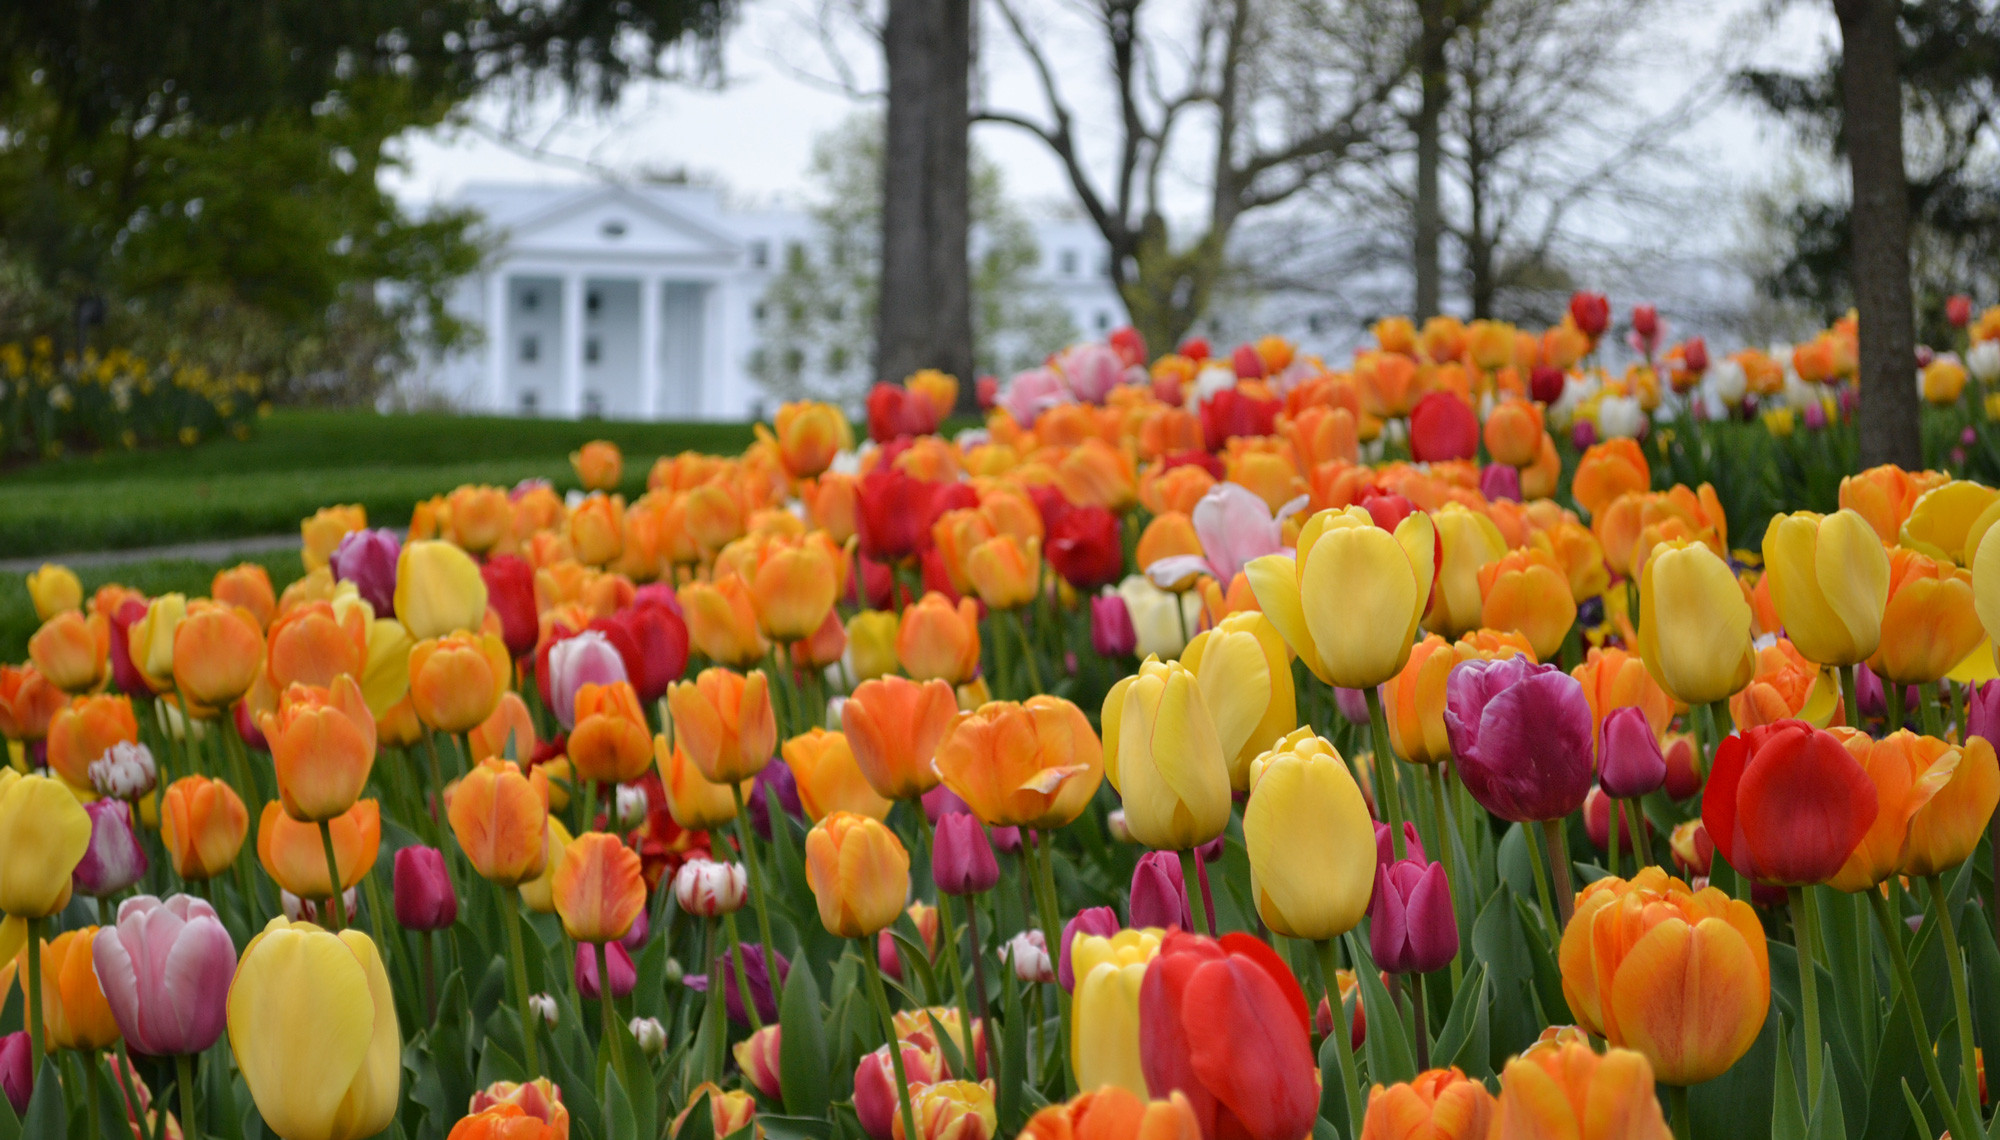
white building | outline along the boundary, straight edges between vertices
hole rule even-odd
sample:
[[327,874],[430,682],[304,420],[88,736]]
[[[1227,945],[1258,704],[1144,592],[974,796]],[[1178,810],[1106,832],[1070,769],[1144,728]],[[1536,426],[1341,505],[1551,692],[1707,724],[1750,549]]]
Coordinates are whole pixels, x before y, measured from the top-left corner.
[[[742,419],[757,414],[768,402],[747,369],[758,342],[763,298],[789,244],[813,241],[813,224],[803,212],[728,210],[717,190],[691,187],[474,183],[456,202],[483,215],[496,248],[483,271],[462,281],[450,301],[453,314],[485,331],[479,348],[432,364],[425,383],[462,408],[527,415],[637,419]],[[1039,222],[1042,274],[1086,337],[1100,337],[1125,321],[1122,305],[1109,282],[1105,245],[1086,221]]]

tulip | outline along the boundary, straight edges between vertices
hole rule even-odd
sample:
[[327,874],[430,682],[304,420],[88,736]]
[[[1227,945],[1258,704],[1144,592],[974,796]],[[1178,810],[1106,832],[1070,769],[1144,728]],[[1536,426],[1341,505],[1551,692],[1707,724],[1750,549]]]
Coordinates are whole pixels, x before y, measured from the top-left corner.
[[61,612],[81,610],[83,599],[82,585],[77,575],[68,567],[44,562],[40,568],[26,575],[26,586],[39,621],[46,622]]
[[[1388,825],[1379,821],[1374,821],[1373,825],[1375,840],[1375,862],[1377,867],[1383,867],[1397,861],[1392,842],[1392,834]],[[1405,857],[1427,862],[1427,856],[1413,821],[1406,821],[1402,824],[1404,836]],[[1370,878],[1371,889],[1374,880]]]
[[1720,1075],[1750,1049],[1763,1025],[1770,1000],[1770,967],[1763,930],[1750,905],[1711,888],[1696,892],[1658,868],[1646,868],[1630,881],[1605,877],[1587,886],[1578,896],[1574,915],[1558,950],[1565,996],[1581,1025],[1615,1045],[1643,1054],[1663,1083],[1693,1085]]
[[1870,828],[1828,885],[1850,892],[1872,889],[1893,875],[1928,876],[1956,867],[1972,854],[2000,799],[2000,768],[1989,740],[1975,734],[1962,746],[1900,730],[1878,741],[1852,729],[1833,729],[1832,734],[1861,767],[1873,787],[1877,811]]
[[629,683],[620,681],[605,685],[585,684],[576,697],[576,724],[568,739],[567,753],[579,776],[587,781],[616,784],[636,779],[645,772],[653,756],[651,736],[636,696]]
[[1810,661],[1836,667],[1855,664],[1872,656],[1880,640],[1889,583],[1889,558],[1880,538],[1862,515],[1851,509],[1824,516],[1809,512],[1773,516],[1763,539],[1765,571],[1774,604],[1788,637]]
[[1430,601],[1436,565],[1437,534],[1427,514],[1413,513],[1398,523],[1394,535],[1377,527],[1366,509],[1351,506],[1342,511],[1322,511],[1310,518],[1299,536],[1296,561],[1277,554],[1256,559],[1245,569],[1260,606],[1307,667],[1324,682],[1342,687],[1369,689],[1391,680],[1407,661],[1418,622]]
[[906,1136],[901,1115],[892,1118],[892,1140],[989,1140],[998,1134],[997,1114],[990,1082],[978,1083],[962,1080],[947,1080],[913,1088],[911,1094],[913,1112],[918,1132],[916,1137]]
[[80,693],[100,687],[108,674],[109,628],[105,618],[95,613],[87,617],[78,611],[65,610],[48,619],[29,639],[29,657],[37,671],[52,684],[66,692]]
[[1705,704],[1732,696],[1750,682],[1755,672],[1755,657],[1750,641],[1751,609],[1727,564],[1704,544],[1675,539],[1656,548],[1641,572],[1641,620],[1638,650],[1652,676],[1668,694],[1688,705]]
[[844,734],[816,727],[784,743],[782,755],[796,782],[801,805],[809,820],[814,822],[835,811],[847,811],[881,820],[887,817],[893,802],[878,794],[867,778]]
[[1024,546],[1010,534],[1001,534],[985,540],[966,554],[966,570],[974,590],[989,607],[1000,610],[1015,609],[1033,600],[1040,568],[1040,541],[1030,538]]
[[713,918],[740,910],[747,899],[747,881],[743,864],[731,862],[714,862],[704,859],[693,859],[682,865],[676,873],[673,884],[677,905],[685,913],[701,917]]
[[873,1140],[892,1140],[900,1101],[889,1055],[890,1048],[897,1047],[906,1078],[912,1087],[933,1083],[946,1073],[941,1049],[934,1045],[899,1041],[892,1046],[886,1044],[863,1056],[857,1065],[854,1080],[854,1107],[863,1131]]
[[265,671],[272,686],[279,691],[294,683],[327,687],[341,674],[362,678],[369,662],[368,646],[371,618],[363,607],[351,604],[338,607],[328,601],[313,601],[298,605],[282,613],[270,629]]
[[1591,648],[1585,662],[1572,669],[1572,675],[1581,683],[1592,714],[1594,739],[1599,738],[1605,719],[1613,710],[1628,706],[1640,707],[1654,732],[1664,732],[1673,715],[1673,701],[1650,675],[1643,661],[1621,648]]
[[74,1049],[94,1054],[119,1040],[119,1028],[97,978],[92,959],[92,941],[100,928],[88,926],[64,932],[53,940],[40,943],[44,1047],[51,1055],[58,1049]]
[[1437,566],[1435,601],[1424,621],[1425,627],[1450,639],[1481,626],[1482,568],[1503,559],[1509,548],[1497,525],[1486,515],[1452,502],[1432,515],[1442,559]]
[[190,606],[185,618],[176,626],[173,639],[173,677],[179,695],[197,704],[222,709],[247,693],[256,681],[265,653],[264,633],[255,616],[244,608],[199,600]]
[[903,611],[896,640],[897,657],[910,677],[920,681],[940,679],[954,686],[965,683],[978,671],[980,660],[980,639],[978,625],[978,604],[971,598],[961,598],[955,607],[942,594],[931,592]]
[[[304,899],[328,899],[334,894],[329,884],[329,865],[321,828],[294,819],[275,802],[266,805],[258,826],[257,851],[260,863],[274,883]],[[381,826],[379,805],[373,800],[359,799],[344,813],[324,822],[326,834],[330,835],[341,891],[356,886],[372,868],[379,851]]]
[[[663,734],[654,737],[655,764],[666,796],[668,812],[678,827],[689,830],[709,830],[731,822],[736,816],[736,797],[728,785],[712,783],[688,760],[685,750],[676,745],[669,747]],[[742,790],[747,795],[751,789],[745,786]]]
[[[1148,1088],[1157,1096],[1176,1089],[1187,1095],[1205,1136],[1241,1136],[1256,1140],[1295,1140],[1311,1130],[1318,1106],[1317,1070],[1309,1043],[1309,1023],[1303,992],[1282,959],[1267,945],[1245,934],[1230,934],[1219,940],[1172,932],[1162,940],[1157,960],[1145,973],[1139,996],[1140,1062]],[[1259,1058],[1254,1066],[1242,1063],[1246,1055]]]
[[[1450,758],[1450,742],[1444,719],[1447,677],[1459,659],[1451,644],[1435,634],[1417,643],[1403,669],[1381,691],[1392,748],[1405,760],[1417,764],[1436,764]],[[1368,723],[1365,705],[1360,711],[1359,723]]]
[[626,664],[627,677],[643,702],[655,702],[666,693],[667,686],[685,673],[689,652],[689,633],[685,621],[673,607],[678,602],[640,601],[607,619],[593,620],[591,628],[608,632],[613,629],[621,630],[625,636],[613,640]]
[[[525,1083],[499,1081],[473,1093],[470,1102],[470,1111],[476,1114],[492,1112],[498,1109],[507,1109],[540,1122],[550,1130],[540,1136],[530,1136],[526,1140],[558,1140],[569,1135],[569,1113],[561,1098],[560,1088],[544,1076]],[[521,1140],[510,1135],[504,1140]]]
[[781,1069],[781,1027],[775,1024],[764,1027],[733,1046],[732,1053],[746,1080],[766,1096],[775,1099],[780,1097],[782,1092]]
[[570,454],[570,462],[581,484],[589,491],[608,491],[616,489],[622,481],[623,461],[622,452],[616,444],[606,440],[594,440],[584,444],[580,449]]
[[1719,745],[1702,799],[1702,818],[1717,849],[1737,872],[1768,884],[1801,885],[1825,882],[1834,877],[1867,835],[1878,813],[1877,793],[1867,774],[1836,736],[1797,720],[1786,720],[1729,736]]
[[1651,485],[1650,468],[1637,441],[1619,438],[1590,446],[1579,460],[1572,481],[1572,494],[1578,505],[1594,518],[1625,493],[1646,491]]
[[398,620],[419,640],[439,638],[459,630],[480,630],[487,607],[487,587],[477,565],[464,550],[448,542],[433,541],[412,541],[401,550],[397,560],[393,610]]
[[848,620],[849,661],[855,680],[862,682],[892,674],[900,667],[896,647],[899,629],[898,614],[866,609]]
[[745,676],[723,668],[708,668],[692,682],[675,682],[668,691],[668,705],[675,729],[675,740],[706,778],[715,783],[735,784],[755,776],[769,761],[776,747],[776,729],[766,675],[758,672]]
[[304,567],[308,573],[328,566],[331,555],[348,533],[365,529],[367,524],[365,509],[357,504],[324,506],[300,524],[302,543],[301,556]]
[[1983,631],[1976,604],[1973,573],[1946,562],[1899,546],[1889,553],[1888,603],[1884,612],[1880,645],[1866,663],[1875,673],[1892,682],[1904,684],[1930,684],[1940,679],[1978,646]]
[[[366,633],[366,662],[357,678],[369,711],[376,719],[378,735],[385,740],[399,742],[405,747],[414,743],[423,730],[410,695],[410,659],[415,643],[401,623],[391,619],[376,619],[368,623]],[[259,684],[270,684],[268,675]]]
[[1252,870],[1252,894],[1260,916],[1271,929],[1288,937],[1326,940],[1352,929],[1366,910],[1374,883],[1375,861],[1367,804],[1337,749],[1305,727],[1290,734],[1252,764],[1249,801],[1244,810],[1244,839]]
[[836,937],[853,938],[869,937],[892,924],[900,914],[909,888],[909,857],[901,842],[880,821],[846,812],[834,812],[816,823],[806,837],[805,848],[806,873],[824,928]]
[[1448,882],[1441,863],[1426,863],[1418,859],[1409,859],[1378,866],[1370,912],[1371,959],[1382,969],[1392,973],[1428,973],[1444,968],[1457,956],[1459,945],[1457,925]]
[[461,1118],[451,1129],[446,1140],[567,1140],[567,1116],[561,1130],[543,1121],[531,1117],[519,1107],[510,1104],[493,1107]]
[[546,650],[546,657],[537,661],[537,672],[544,699],[565,731],[576,726],[576,695],[588,684],[607,684],[629,680],[624,660],[605,632],[588,630],[552,643]]
[[92,827],[90,842],[85,854],[72,873],[73,885],[84,893],[100,899],[118,893],[141,879],[147,870],[148,860],[134,830],[130,805],[121,800],[103,799],[84,806]]
[[0,769],[0,913],[36,921],[59,912],[69,901],[73,872],[88,852],[92,835],[91,819],[73,795],[60,781],[36,775],[21,777],[11,769]]
[[481,761],[457,784],[447,803],[447,815],[455,837],[476,872],[501,887],[513,887],[539,876],[545,866],[544,833],[548,817],[547,782],[538,769],[525,777],[518,766],[496,758]]
[[1457,1067],[1425,1071],[1409,1081],[1385,1087],[1376,1083],[1369,1095],[1366,1117],[1359,1140],[1484,1140],[1496,1112],[1496,1101],[1483,1083],[1467,1078]]
[[419,932],[437,931],[451,927],[457,919],[458,902],[442,853],[435,848],[413,844],[399,849],[394,859],[393,882],[394,909],[397,922],[406,929]]
[[1073,588],[1081,592],[1093,591],[1116,582],[1124,572],[1124,554],[1117,515],[1102,507],[1091,506],[1069,510],[1048,526],[1043,553],[1052,568]]
[[1545,1050],[1532,1050],[1508,1062],[1501,1076],[1502,1091],[1496,1102],[1489,1140],[1543,1140],[1548,1137],[1571,1136],[1592,1140],[1665,1140],[1671,1136],[1655,1088],[1654,1070],[1644,1054],[1614,1047],[1600,1056],[1586,1043],[1576,1042]]
[[1479,442],[1479,427],[1476,414],[1463,398],[1450,391],[1434,391],[1424,395],[1409,412],[1409,445],[1412,458],[1418,462],[1445,462],[1471,459],[1476,454]]
[[334,933],[276,918],[247,945],[228,992],[227,1015],[230,1044],[239,1070],[266,1125],[287,1140],[358,1140],[387,1128],[400,1101],[402,1044],[390,985],[380,955],[368,936],[352,929]]
[[748,585],[759,628],[767,636],[783,643],[807,638],[823,623],[838,594],[840,588],[833,559],[824,547],[811,542],[775,542],[765,548]]
[[1199,681],[1183,664],[1148,658],[1137,675],[1119,683],[1107,695],[1103,720],[1105,731],[1105,775],[1121,795],[1130,832],[1142,845],[1165,850],[1188,850],[1219,836],[1228,821],[1231,805],[1229,776],[1221,740]]
[[284,809],[293,819],[309,821],[332,819],[348,811],[363,790],[375,759],[376,731],[360,689],[349,675],[335,677],[330,691],[295,683],[285,691],[276,714],[263,714],[259,723],[270,745]]
[[1470,660],[1455,666],[1448,681],[1445,718],[1458,768],[1467,789],[1480,804],[1501,817],[1518,822],[1558,820],[1580,807],[1590,788],[1593,767],[1589,709],[1580,684],[1553,665],[1536,665],[1517,657],[1498,661]]
[[1195,635],[1181,655],[1181,663],[1197,675],[1206,704],[1213,717],[1226,760],[1232,791],[1247,791],[1251,762],[1297,725],[1298,717],[1288,649],[1276,626],[1259,612],[1230,613],[1212,629]]
[[1091,627],[1093,648],[1101,657],[1116,658],[1132,655],[1136,647],[1137,636],[1130,610],[1123,598],[1114,593],[1091,597]]
[[103,928],[91,942],[90,956],[119,1033],[135,1052],[164,1057],[202,1053],[219,1038],[225,1026],[225,996],[238,963],[232,942],[209,902],[186,895],[174,895],[164,901],[142,894],[120,904],[116,925]]
[[1128,910],[1132,927],[1156,927],[1191,931],[1195,929],[1189,897],[1178,856],[1171,852],[1154,851],[1142,856],[1136,865],[1129,894]]
[[1161,952],[1162,937],[1158,930],[1125,930],[1106,936],[1078,934],[1070,948],[1074,981],[1071,1030],[1071,1060],[1080,1088],[1115,1086],[1143,1096],[1149,1080],[1142,1064],[1141,992],[1151,964]]
[[[612,998],[623,998],[629,995],[637,985],[636,969],[630,954],[622,944],[616,941],[601,943],[601,949],[606,961]],[[600,1000],[603,994],[598,967],[599,947],[580,942],[575,949],[573,975],[579,995],[586,1000]]]
[[1566,575],[1550,553],[1534,548],[1514,551],[1478,570],[1478,582],[1483,601],[1479,623],[1487,628],[1517,631],[1527,638],[1539,659],[1556,656],[1576,619],[1577,609]]
[[1063,698],[1041,695],[1022,703],[990,702],[958,720],[938,744],[933,764],[944,785],[965,801],[973,815],[991,827],[1059,828],[1074,820],[1091,801],[1103,777],[1103,747],[1081,710]]
[[1121,925],[1115,911],[1109,907],[1082,908],[1064,924],[1058,946],[1057,980],[1065,992],[1072,992],[1077,984],[1072,951],[1080,934],[1109,939],[1120,931]]
[[66,694],[47,681],[32,665],[22,668],[0,664],[0,734],[11,740],[36,741],[46,737],[53,717],[69,702]]
[[387,528],[351,531],[342,537],[330,556],[329,566],[336,581],[353,582],[361,598],[369,603],[376,613],[385,615],[395,612],[395,596],[402,544],[395,531]]
[[624,845],[619,837],[599,832],[585,832],[570,843],[552,881],[553,901],[568,936],[576,941],[598,943],[617,941],[627,933],[645,903],[646,890],[637,853]]
[[14,1114],[18,1117],[25,1114],[31,1097],[34,1067],[29,1060],[33,1049],[29,1034],[24,1030],[0,1036],[0,1092],[4,1094]]
[[156,692],[172,689],[173,683],[172,667],[175,628],[187,612],[187,600],[183,594],[169,593],[147,602],[144,616],[128,625],[127,634],[128,657],[148,688]]
[[957,897],[991,890],[999,880],[999,869],[990,844],[980,823],[968,813],[953,812],[938,820],[932,853],[933,880],[940,891]]
[[1200,1140],[1201,1130],[1186,1096],[1176,1090],[1164,1099],[1149,1101],[1124,1088],[1112,1084],[1083,1092],[1065,1104],[1046,1106],[1029,1119],[1020,1135],[1028,1140]]
[[157,784],[157,767],[149,749],[143,744],[121,741],[113,744],[100,758],[91,762],[88,770],[89,784],[99,795],[128,801],[137,799],[151,792]]
[[577,560],[587,566],[603,568],[616,561],[624,551],[625,507],[622,496],[594,493],[582,499],[569,513],[566,522],[568,540]]
[[50,769],[73,787],[88,789],[90,785],[89,767],[118,743],[135,743],[138,735],[137,724],[129,699],[123,696],[96,695],[74,698],[57,710],[49,723],[45,756]]
[[410,698],[417,715],[428,727],[454,735],[469,732],[493,715],[512,678],[512,662],[504,643],[496,635],[456,632],[441,638],[422,640],[410,650],[408,662]]
[[[772,953],[767,957],[764,946],[746,943],[742,948],[744,966],[742,975],[761,1022],[768,1024],[778,1021],[777,1001],[790,969],[790,963],[783,955]],[[743,998],[745,986],[739,983],[734,958],[726,955],[723,959],[723,978],[726,1010],[730,1019],[741,1026],[750,1024]],[[768,963],[776,963],[776,978],[774,983]]]
[[1606,794],[1619,799],[1634,799],[1648,794],[1662,786],[1667,779],[1667,765],[1656,735],[1643,709],[1629,706],[1612,710],[1605,718],[1598,739],[1598,764],[1600,779]]
[[163,795],[160,808],[161,838],[177,877],[189,881],[209,879],[226,871],[234,862],[248,833],[248,812],[242,800],[225,781],[192,774],[172,782]]
[[1051,962],[1042,931],[1030,929],[1017,934],[1002,946],[1001,958],[1011,961],[1017,980],[1030,984],[1046,984],[1057,980],[1055,965]]

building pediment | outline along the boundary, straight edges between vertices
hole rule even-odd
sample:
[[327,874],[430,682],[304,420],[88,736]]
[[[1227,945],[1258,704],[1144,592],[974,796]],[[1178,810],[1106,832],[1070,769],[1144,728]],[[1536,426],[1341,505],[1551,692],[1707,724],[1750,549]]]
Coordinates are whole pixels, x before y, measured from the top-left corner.
[[692,212],[679,209],[663,196],[619,186],[589,187],[556,198],[543,206],[499,225],[504,247],[509,256],[666,260],[713,263],[734,261],[740,254],[739,246],[732,238]]

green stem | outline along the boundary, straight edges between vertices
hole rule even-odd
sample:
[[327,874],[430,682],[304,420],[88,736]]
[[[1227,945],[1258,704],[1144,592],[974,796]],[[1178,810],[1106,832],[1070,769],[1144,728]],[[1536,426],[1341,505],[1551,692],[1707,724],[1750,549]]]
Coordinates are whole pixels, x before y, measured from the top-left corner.
[[1933,874],[1926,877],[1934,907],[1939,918],[1941,939],[1946,954],[1956,1013],[1958,1035],[1961,1052],[1961,1099],[1974,1104],[1978,1088],[1972,1022],[1963,954],[1958,941],[1948,897],[1940,875]]
[[1333,941],[1319,939],[1315,944],[1327,992],[1328,1002],[1334,1021],[1334,1046],[1349,1122],[1348,1137],[1360,1137],[1363,1123],[1363,1107],[1355,1079],[1349,1022],[1337,980],[1337,961]]
[[[1198,851],[1190,850],[1179,853],[1184,875],[1184,892],[1187,885],[1192,882],[1197,872],[1197,864],[1200,858]],[[1211,937],[1216,935],[1214,917],[1209,911],[1206,904],[1207,900],[1203,898],[1199,912],[1203,921],[1203,933]]]
[[175,1057],[177,1082],[179,1093],[182,1130],[186,1136],[197,1137],[204,1134],[196,1115],[195,1082],[196,1055],[180,1054]]
[[1556,912],[1542,848],[1530,830],[1523,824],[1523,834],[1535,880],[1538,897],[1545,922],[1549,925],[1553,944],[1560,944],[1562,929],[1557,923]]
[[988,1025],[989,1007],[983,961],[983,950],[977,922],[978,895],[969,895],[965,897],[968,947],[971,960],[972,986],[977,998],[977,1004],[981,1025]]
[[1647,866],[1652,855],[1645,842],[1645,821],[1639,797],[1634,797],[1626,801],[1625,821],[1630,830],[1631,844],[1635,866],[1635,874]]
[[1029,638],[1018,608],[1007,611],[1007,616],[1016,633],[1028,674],[1032,694],[1040,694],[1044,691],[1036,654]]
[[1688,1089],[1684,1086],[1673,1085],[1667,1087],[1668,1098],[1671,1111],[1673,1134],[1676,1140],[1690,1140],[1691,1130]]
[[[887,1036],[888,1049],[895,1077],[906,1138],[918,1136],[905,1068],[901,1054],[901,1044],[896,1035],[892,1011],[875,957],[872,937],[861,940],[861,956],[869,983],[870,993]],[[970,1041],[970,1029],[966,1040]]]
[[[725,929],[734,963],[738,991],[753,1031],[760,1031],[763,1027],[760,1013],[755,1002],[751,985],[748,980],[745,958],[742,949],[733,911],[723,915]],[[768,978],[772,977],[770,951],[767,944],[764,958]]]
[[964,1058],[968,1071],[964,1079],[975,1081],[979,1080],[976,1059],[972,1054],[975,1049],[973,1031],[975,1024],[970,993],[958,959],[955,923],[950,902],[951,896],[940,891],[937,897],[940,930],[939,935],[944,961],[943,965],[950,976],[961,1013],[967,1052]]
[[1888,715],[1888,721],[1885,727],[1885,734],[1896,732],[1904,727],[1905,718],[1904,699],[1904,687],[1898,683],[1893,683],[1884,677],[1882,681]]
[[[1045,943],[1057,947],[1051,954],[1059,954],[1061,926],[1054,883],[1052,843],[1049,835],[1045,829],[1038,836],[1039,847],[1034,878],[1036,899],[1045,935]],[[1057,994],[1063,1043],[1071,1040],[1071,1009],[1070,996],[1058,988]],[[1075,1078],[1072,1066],[1062,1065],[1065,1097],[1075,1092]],[[1024,835],[1022,850],[1026,852],[1031,848]]]
[[1414,1016],[1414,1040],[1417,1067],[1420,1072],[1430,1069],[1430,1048],[1424,974],[1412,973],[1408,975]]
[[1811,886],[1790,888],[1790,899],[1798,961],[1806,1057],[1806,1104],[1817,1105],[1822,1076],[1822,1058],[1819,1005],[1817,987],[1817,958],[1813,944],[1818,935],[1816,907]]
[[720,1083],[726,1064],[728,1028],[725,1022],[725,974],[722,955],[720,951],[721,925],[720,919],[710,919],[707,932],[707,946],[711,960],[711,975],[708,995],[706,1016],[710,1025],[714,1027],[714,1043],[709,1059],[709,1080]]
[[[758,861],[754,851],[753,838],[741,783],[732,782],[730,786],[737,810],[733,821],[746,866],[751,892],[751,899],[757,916],[760,942],[768,966],[776,950],[772,936],[766,900]],[[774,799],[767,799],[768,815],[773,829],[784,825],[783,810]]]
[[1397,785],[1396,760],[1390,743],[1385,713],[1378,687],[1364,689],[1370,719],[1375,765],[1375,795],[1390,833],[1393,859],[1400,862],[1405,856],[1405,842],[1402,823],[1402,811]]
[[541,1075],[535,1018],[530,1005],[524,946],[518,909],[519,905],[515,888],[498,887],[501,898],[501,908],[508,937],[517,1010],[521,1020],[526,1071],[523,1080],[531,1080]]
[[1919,719],[1924,735],[1941,738],[1943,734],[1938,707],[1937,687],[1934,683],[1921,686],[1919,690]]
[[[604,943],[596,943],[594,949],[598,968],[600,996],[602,1004],[602,1022],[601,1031],[607,1041],[611,1064],[614,1070],[622,1073],[625,1066],[622,1051],[622,1041],[616,1024],[618,1017],[609,970],[608,946]],[[751,1008],[754,1018],[754,1004]]]
[[333,918],[332,931],[337,932],[347,926],[341,879],[331,834],[329,821],[322,820],[317,823],[321,838],[330,878],[330,891],[329,908]]
[[1619,801],[1613,797],[1606,796],[1608,841],[1606,870],[1611,877],[1619,877],[1619,849],[1623,825]]
[[1562,820],[1547,820],[1542,822],[1543,837],[1547,845],[1548,869],[1555,898],[1556,914],[1559,918],[1558,943],[1562,929],[1566,929],[1573,910],[1575,894],[1572,887],[1570,863]]
[[1960,1120],[1956,1103],[1949,1095],[1936,1061],[1934,1040],[1929,1034],[1905,948],[1898,929],[1901,924],[1891,913],[1887,899],[1878,891],[1870,890],[1865,893],[1875,914],[1879,932],[1888,946],[1909,1022],[1917,1041],[1917,1053],[1938,1108],[1954,1135],[1976,1136],[1984,1133]]

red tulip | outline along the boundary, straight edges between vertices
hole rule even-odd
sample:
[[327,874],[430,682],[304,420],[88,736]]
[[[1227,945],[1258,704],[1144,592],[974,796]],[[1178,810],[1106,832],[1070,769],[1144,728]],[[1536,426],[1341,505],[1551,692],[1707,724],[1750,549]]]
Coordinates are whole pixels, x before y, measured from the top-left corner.
[[1948,323],[1955,328],[1962,328],[1969,324],[1972,314],[1972,305],[1971,298],[1964,294],[1955,294],[1947,299],[1945,310]]
[[1298,1140],[1312,1132],[1319,1098],[1306,1002],[1297,980],[1274,949],[1248,934],[1230,933],[1218,940],[1174,931],[1164,939],[1158,956],[1146,971],[1139,996],[1141,1065],[1151,1096],[1164,1099],[1177,1089],[1188,1098],[1207,1140]]
[[538,639],[538,611],[534,594],[534,570],[528,562],[517,555],[495,555],[480,566],[480,572],[488,593],[488,605],[500,617],[502,638],[511,656],[517,660],[532,653]]
[[655,603],[628,607],[607,618],[594,619],[588,627],[605,633],[625,664],[627,676],[641,700],[650,703],[664,695],[670,683],[681,678],[685,670],[689,653],[689,635],[685,622],[668,607]]
[[1231,360],[1232,368],[1239,379],[1261,379],[1266,375],[1266,369],[1263,361],[1253,345],[1245,344],[1237,347],[1232,354]]
[[881,563],[895,563],[916,554],[929,534],[926,518],[934,484],[914,478],[893,465],[882,464],[864,476],[860,484],[857,524],[860,552],[867,557]]
[[1121,362],[1127,366],[1147,364],[1147,346],[1143,335],[1132,326],[1124,326],[1112,332],[1108,338],[1108,344],[1119,356]]
[[886,444],[900,437],[926,435],[937,430],[939,419],[937,408],[928,398],[892,383],[877,383],[866,398],[870,437],[879,444]]
[[1561,398],[1566,382],[1566,376],[1562,369],[1544,365],[1533,367],[1530,376],[1530,394],[1534,400],[1551,405]]
[[1409,439],[1412,458],[1420,463],[1470,459],[1476,456],[1479,442],[1479,423],[1473,409],[1455,393],[1440,390],[1431,392],[1418,401],[1409,418]]
[[1220,449],[1229,438],[1240,436],[1266,436],[1274,433],[1276,416],[1284,404],[1278,398],[1260,399],[1233,388],[1220,391],[1201,404],[1200,412],[1205,444],[1211,451]]
[[1191,337],[1184,340],[1176,349],[1176,353],[1197,362],[1205,361],[1211,354],[1212,350],[1209,341],[1202,337]]
[[1048,531],[1044,554],[1049,563],[1072,587],[1081,592],[1092,591],[1120,580],[1125,573],[1124,554],[1120,529],[1116,516],[1103,507],[1092,506],[1067,510]]
[[1572,294],[1569,306],[1571,320],[1583,334],[1595,340],[1609,325],[1609,309],[1608,300],[1604,294],[1579,291]]
[[1727,737],[1718,749],[1702,800],[1702,819],[1716,849],[1738,872],[1763,883],[1787,885],[1816,884],[1831,878],[1865,837],[1878,811],[1876,790],[1863,769],[1832,733],[1815,729],[1802,720],[1786,719]]

